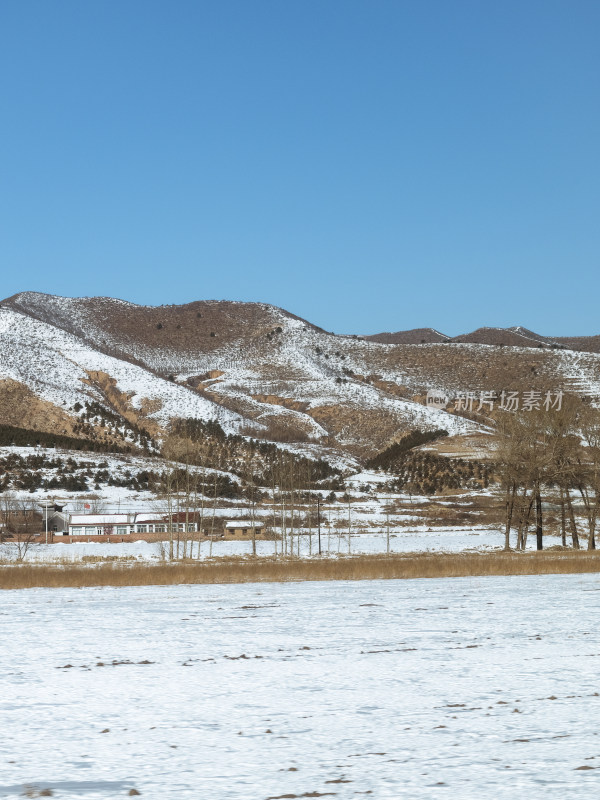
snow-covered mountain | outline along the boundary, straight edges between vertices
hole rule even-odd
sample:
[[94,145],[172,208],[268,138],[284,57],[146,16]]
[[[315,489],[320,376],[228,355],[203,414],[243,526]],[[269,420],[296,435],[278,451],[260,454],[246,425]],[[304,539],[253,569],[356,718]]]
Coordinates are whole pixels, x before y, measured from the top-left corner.
[[[278,442],[307,442],[366,456],[384,447],[402,432],[414,428],[448,430],[451,435],[483,430],[482,421],[427,407],[423,399],[428,389],[452,396],[462,392],[543,389],[575,390],[600,397],[600,355],[546,347],[505,347],[443,341],[420,344],[391,344],[353,336],[335,336],[279,308],[265,304],[222,301],[200,301],[181,306],[143,307],[111,298],[63,298],[26,291],[0,303],[0,410],[2,414],[2,382],[20,386],[48,408],[49,424],[68,426],[76,405],[92,400],[157,435],[176,416],[218,421],[226,431],[264,437]],[[532,341],[536,335],[524,329],[514,330],[514,335]]]

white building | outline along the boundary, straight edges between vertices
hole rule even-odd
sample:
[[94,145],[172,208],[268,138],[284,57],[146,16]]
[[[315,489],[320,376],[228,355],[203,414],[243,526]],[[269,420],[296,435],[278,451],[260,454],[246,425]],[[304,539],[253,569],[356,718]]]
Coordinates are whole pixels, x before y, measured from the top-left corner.
[[181,512],[171,515],[171,523],[169,527],[169,519],[168,515],[144,512],[138,513],[112,514],[79,514],[70,516],[68,527],[68,536],[89,536],[108,535],[123,536],[139,534],[166,533],[170,526],[172,532],[198,532],[198,523],[194,519],[194,515],[188,513],[186,521],[186,512]]

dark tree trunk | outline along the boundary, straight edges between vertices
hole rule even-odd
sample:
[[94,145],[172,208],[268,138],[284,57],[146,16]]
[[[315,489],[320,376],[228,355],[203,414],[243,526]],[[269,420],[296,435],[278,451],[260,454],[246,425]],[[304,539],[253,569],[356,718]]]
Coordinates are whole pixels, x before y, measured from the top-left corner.
[[516,489],[516,482],[513,482],[511,491],[507,487],[506,510],[505,544],[504,550],[510,550],[510,530],[511,530],[514,508]]
[[586,509],[588,520],[588,529],[589,533],[588,538],[588,550],[596,550],[595,534],[597,510],[597,498],[595,498],[593,504],[587,492],[581,484],[578,488]]
[[567,506],[569,513],[570,524],[572,536],[573,549],[580,549],[579,539],[576,524],[573,507],[572,504],[569,490],[567,487],[566,492]]
[[525,509],[526,496],[524,495],[520,521],[519,525],[517,543],[517,549],[524,550],[526,549],[527,533],[534,497],[532,496],[528,503],[527,507]]
[[564,491],[563,487],[561,485],[560,490],[561,516],[561,542],[563,547],[566,547],[566,513]]
[[535,496],[536,510],[536,547],[538,551],[543,550],[543,526],[542,503],[539,485],[536,488]]

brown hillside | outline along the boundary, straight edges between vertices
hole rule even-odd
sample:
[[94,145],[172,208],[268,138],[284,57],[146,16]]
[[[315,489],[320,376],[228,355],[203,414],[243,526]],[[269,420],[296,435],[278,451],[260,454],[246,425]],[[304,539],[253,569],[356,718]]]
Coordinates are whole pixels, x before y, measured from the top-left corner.
[[72,431],[75,419],[70,415],[48,402],[36,396],[29,388],[18,382],[10,379],[0,380],[0,422],[6,425],[45,432],[73,436],[78,436]]
[[582,336],[580,337],[556,337],[555,341],[569,349],[583,352],[600,353],[600,336]]
[[365,336],[366,340],[387,344],[415,344],[436,343],[448,341],[449,337],[432,328],[420,328],[409,330],[390,333],[388,332]]
[[0,423],[14,427],[54,434],[64,435],[75,438],[91,439],[119,445],[123,444],[122,437],[116,436],[109,430],[98,425],[94,426],[89,425],[82,429],[78,424],[78,417],[35,395],[29,388],[18,382],[10,379],[0,380]]
[[467,334],[460,335],[450,340],[455,343],[471,343],[491,345],[498,345],[520,347],[537,347],[544,343],[541,337],[533,338],[515,329],[487,328],[484,327]]

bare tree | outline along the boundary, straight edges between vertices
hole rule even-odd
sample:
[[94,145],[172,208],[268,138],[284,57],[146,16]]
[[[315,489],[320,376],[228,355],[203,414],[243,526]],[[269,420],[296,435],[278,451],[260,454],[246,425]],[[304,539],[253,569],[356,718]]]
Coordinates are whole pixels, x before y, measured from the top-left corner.
[[[590,531],[594,532],[597,516],[597,493],[592,485],[600,473],[600,425],[594,416],[587,428],[590,447],[581,448],[582,402],[574,398],[568,398],[559,410],[534,410],[517,414],[502,414],[498,423],[500,442],[497,449],[499,470],[505,493],[505,549],[510,549],[510,532],[514,526],[517,531],[517,549],[525,549],[532,514],[535,525],[537,550],[543,549],[544,520],[543,492],[558,486],[561,511],[561,541],[566,542],[566,521],[568,513],[574,548],[580,547],[571,495],[572,489],[579,489],[588,513]],[[598,468],[593,467],[597,456]]]
[[9,554],[19,562],[24,560],[31,547],[38,543],[41,530],[41,516],[36,510],[32,503],[19,498],[11,492],[5,492],[0,497],[0,541]]
[[578,488],[585,507],[588,526],[588,550],[596,550],[596,528],[599,511],[600,493],[600,410],[588,406],[583,409],[580,416],[582,438],[585,446],[582,450],[582,456],[580,460],[581,470],[579,477]]

